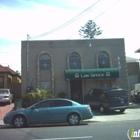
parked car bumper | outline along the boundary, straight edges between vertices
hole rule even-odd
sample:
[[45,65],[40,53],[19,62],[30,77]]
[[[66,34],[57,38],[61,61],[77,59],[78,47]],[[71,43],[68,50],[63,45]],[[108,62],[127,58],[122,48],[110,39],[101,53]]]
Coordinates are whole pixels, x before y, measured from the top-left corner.
[[0,101],[1,103],[10,102],[10,98],[4,98],[0,99]]
[[12,120],[9,116],[5,115],[7,116],[4,116],[3,120],[4,124],[11,124],[12,126]]
[[119,107],[112,107],[106,109],[111,110],[113,111],[114,110],[119,110],[131,108],[128,106],[121,106]]
[[90,114],[83,115],[82,120],[90,119],[94,116],[92,112],[88,113]]

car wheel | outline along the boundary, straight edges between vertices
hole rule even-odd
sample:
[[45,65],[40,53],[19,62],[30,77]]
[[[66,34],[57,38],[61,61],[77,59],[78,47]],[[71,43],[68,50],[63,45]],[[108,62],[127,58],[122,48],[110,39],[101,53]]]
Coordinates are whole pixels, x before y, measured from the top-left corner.
[[100,112],[103,113],[105,112],[105,110],[103,106],[101,104],[100,107]]
[[78,125],[80,121],[80,116],[78,114],[74,113],[72,115],[71,113],[68,117],[68,121],[70,125]]
[[26,121],[25,117],[21,115],[18,115],[14,117],[13,121],[13,125],[17,128],[21,128],[25,126],[26,126]]
[[120,111],[122,114],[125,110],[126,109],[121,109]]

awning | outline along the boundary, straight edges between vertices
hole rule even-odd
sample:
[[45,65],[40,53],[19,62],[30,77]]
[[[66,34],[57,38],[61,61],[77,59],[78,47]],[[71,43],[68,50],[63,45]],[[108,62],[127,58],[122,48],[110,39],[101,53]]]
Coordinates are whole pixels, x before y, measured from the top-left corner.
[[97,69],[71,69],[65,70],[65,79],[68,80],[75,80],[86,79],[90,79],[105,78],[118,78],[119,76],[119,68],[101,68]]

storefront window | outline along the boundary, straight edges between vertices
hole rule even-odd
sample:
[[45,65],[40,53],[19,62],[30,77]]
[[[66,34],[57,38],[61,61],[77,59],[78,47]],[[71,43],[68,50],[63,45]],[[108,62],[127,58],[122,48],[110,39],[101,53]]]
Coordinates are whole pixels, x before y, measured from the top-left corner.
[[51,60],[50,56],[46,54],[42,54],[40,57],[40,70],[51,70]]
[[80,56],[76,53],[72,53],[69,58],[69,61],[70,69],[81,69],[81,60]]
[[110,67],[109,58],[108,54],[107,54],[104,52],[100,52],[98,57],[99,67],[100,68],[109,68]]

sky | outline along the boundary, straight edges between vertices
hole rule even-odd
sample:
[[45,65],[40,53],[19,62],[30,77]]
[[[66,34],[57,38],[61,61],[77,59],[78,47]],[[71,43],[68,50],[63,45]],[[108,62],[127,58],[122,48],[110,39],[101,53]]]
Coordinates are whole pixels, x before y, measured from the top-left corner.
[[139,34],[140,32],[140,22],[139,18],[140,8],[139,9],[140,1],[138,0],[77,0],[0,0],[0,64],[4,66],[8,66],[13,70],[21,72],[21,41],[27,40],[27,33],[30,37],[29,40],[57,40],[62,39],[66,40],[71,39],[82,39],[78,32],[80,28],[86,24],[88,20],[92,20],[99,26],[102,31],[101,35],[97,36],[97,38],[124,38],[125,42],[125,46],[126,56],[138,59],[140,59],[140,54],[134,52],[140,48]]

